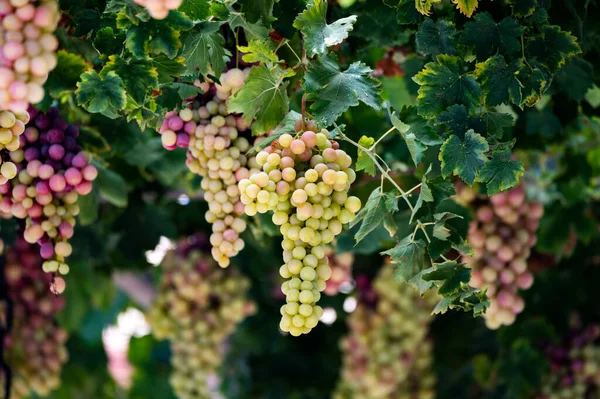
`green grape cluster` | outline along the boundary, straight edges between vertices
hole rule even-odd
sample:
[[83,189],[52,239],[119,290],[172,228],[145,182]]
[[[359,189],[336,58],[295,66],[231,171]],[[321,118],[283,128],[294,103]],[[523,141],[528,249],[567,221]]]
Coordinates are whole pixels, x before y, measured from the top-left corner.
[[313,123],[305,124],[300,120],[295,127],[296,135],[284,134],[256,155],[256,161],[263,168],[260,172],[240,181],[239,187],[246,214],[252,216],[258,213],[273,212],[273,223],[279,226],[283,237],[282,243],[284,264],[280,269],[280,275],[287,280],[282,285],[282,291],[286,296],[286,304],[281,307],[280,329],[295,336],[310,332],[318,323],[323,311],[321,307],[316,305],[332,273],[327,260],[325,244],[332,242],[335,237],[342,232],[343,225],[353,220],[362,205],[358,197],[348,196],[349,187],[357,176],[351,168],[352,158],[340,149],[338,143],[329,139],[329,133],[325,130],[315,133],[316,127]]
[[[222,269],[205,253],[208,246],[202,237],[194,236],[174,250],[169,252],[162,263],[163,273],[159,292],[147,316],[149,323],[156,338],[171,340],[173,372],[171,378],[171,383],[178,398],[187,399],[209,398],[207,378],[218,369],[223,359],[223,343],[234,330],[237,324],[254,311],[254,304],[248,301],[246,296],[250,282],[232,268]],[[198,242],[203,243],[199,248]]]
[[[59,387],[61,370],[68,357],[66,346],[67,333],[56,324],[55,315],[64,307],[64,298],[52,294],[48,289],[50,276],[44,273],[41,267],[43,261],[36,247],[19,237],[15,245],[8,248],[5,255],[4,277],[8,287],[8,294],[12,302],[12,327],[9,333],[0,344],[4,346],[6,361],[12,372],[12,379],[10,399],[30,398],[34,392],[36,397],[46,397],[54,390]],[[7,310],[0,305],[0,327],[6,323]],[[0,399],[5,399],[4,390],[0,388]],[[0,369],[0,382],[4,377]]]
[[[341,345],[343,354],[341,378],[334,396],[335,399],[406,399],[431,399],[435,397],[435,379],[430,369],[431,361],[431,346],[426,339],[431,318],[430,313],[435,303],[435,296],[428,296],[421,298],[418,292],[408,285],[394,281],[394,266],[387,264],[382,267],[370,288],[361,293],[362,298],[357,307],[348,319],[350,334],[342,340]],[[358,285],[359,289],[364,288],[359,280]]]

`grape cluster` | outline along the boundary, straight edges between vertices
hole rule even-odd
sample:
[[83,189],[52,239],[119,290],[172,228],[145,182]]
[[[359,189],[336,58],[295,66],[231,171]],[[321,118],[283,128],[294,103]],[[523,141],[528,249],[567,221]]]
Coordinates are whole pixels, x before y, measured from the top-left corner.
[[219,268],[211,258],[205,255],[209,245],[204,236],[196,235],[179,244],[175,250],[168,252],[163,262],[163,274],[159,292],[148,314],[148,320],[154,335],[159,339],[170,339],[172,349],[172,365],[174,369],[171,379],[171,383],[178,397],[182,399],[209,398],[206,382],[208,376],[215,372],[223,361],[222,344],[234,330],[237,324],[254,311],[254,304],[245,297],[250,284],[248,280],[231,268],[225,269]]
[[550,371],[543,379],[541,392],[536,399],[582,399],[596,397],[600,391],[600,346],[594,343],[600,335],[600,328],[595,324],[583,330],[579,328],[571,330],[558,344],[547,345],[544,349],[550,364]]
[[431,346],[426,337],[431,319],[430,313],[434,305],[435,296],[428,296],[421,298],[418,292],[408,285],[395,282],[393,278],[395,267],[388,263],[381,268],[371,287],[364,283],[364,278],[357,279],[357,286],[363,290],[358,306],[348,319],[350,334],[341,343],[343,355],[341,377],[334,399],[404,399],[414,398],[425,399],[434,398],[435,379],[430,369],[431,359]]
[[248,158],[245,154],[250,148],[250,142],[242,135],[248,128],[239,116],[228,114],[226,100],[244,85],[245,73],[239,69],[231,69],[221,76],[221,85],[207,82],[199,84],[205,93],[180,112],[169,112],[160,129],[163,145],[167,149],[182,147],[188,148],[187,165],[192,172],[202,176],[201,188],[205,191],[204,196],[209,206],[209,210],[206,214],[206,220],[212,224],[213,233],[210,238],[212,246],[212,255],[221,267],[227,267],[230,263],[230,259],[238,254],[244,247],[244,242],[239,236],[246,228],[246,221],[242,218],[244,207],[240,200],[240,193],[237,185],[240,180],[247,178],[254,172],[258,172],[258,165],[253,157]]
[[262,171],[240,181],[239,187],[246,214],[250,216],[273,211],[272,222],[279,226],[284,238],[282,242],[284,264],[280,269],[280,275],[286,280],[282,285],[282,290],[286,297],[286,305],[282,306],[280,328],[296,336],[310,332],[318,323],[323,311],[321,307],[316,305],[332,273],[328,263],[324,244],[330,243],[342,231],[343,225],[352,221],[362,205],[358,197],[348,196],[350,185],[357,177],[351,168],[352,158],[341,149],[336,141],[330,140],[326,129],[315,134],[316,126],[312,123],[307,124],[305,131],[303,121],[297,121],[295,137],[285,133],[256,155],[256,161],[262,167]]
[[42,266],[43,270],[56,276],[51,287],[54,292],[61,293],[65,287],[65,280],[55,274],[66,275],[70,269],[65,260],[73,251],[67,240],[72,237],[75,223],[75,216],[80,212],[77,203],[78,195],[86,195],[92,190],[92,182],[97,176],[97,169],[89,163],[76,141],[79,131],[77,127],[69,124],[60,118],[57,108],[52,108],[45,114],[30,108],[31,119],[20,137],[21,148],[10,153],[11,160],[17,165],[18,173],[15,179],[0,185],[0,212],[26,220],[24,239],[31,244],[37,242],[40,246],[40,254],[45,260]]
[[[3,343],[7,362],[12,371],[12,387],[10,399],[19,399],[29,397],[32,391],[39,396],[46,396],[60,385],[60,373],[63,365],[67,360],[67,351],[65,345],[67,333],[56,325],[53,317],[64,305],[64,299],[49,292],[47,288],[48,278],[41,269],[42,260],[35,247],[19,238],[14,246],[7,249],[5,257],[5,276],[13,306],[12,329]],[[6,314],[0,306],[0,319],[6,318]],[[4,399],[4,392],[0,389],[0,399]],[[0,369],[0,381],[3,373]]]
[[326,281],[326,286],[324,293],[331,296],[337,295],[340,291],[340,287],[350,284],[352,280],[352,265],[354,261],[354,257],[351,252],[347,252],[339,254],[336,254],[334,250],[328,247],[326,254],[331,271],[331,275],[330,279]]
[[44,97],[44,91],[43,87],[49,72],[55,68],[57,63],[55,52],[59,43],[53,34],[60,17],[57,0],[0,0],[0,110],[7,110],[20,114],[24,113],[30,104],[39,103]]
[[15,163],[10,160],[10,152],[18,150],[20,146],[20,141],[19,136],[25,131],[25,125],[30,121],[30,115],[26,112],[16,114],[9,111],[0,111],[0,184],[3,184],[16,176],[17,170]]
[[470,198],[474,207],[474,218],[469,227],[468,240],[473,248],[473,256],[463,256],[466,263],[472,269],[471,285],[477,288],[487,288],[487,294],[490,299],[490,305],[485,316],[486,324],[490,329],[496,329],[503,325],[511,325],[524,307],[524,301],[518,294],[518,289],[529,289],[533,283],[533,275],[528,269],[528,260],[531,249],[537,241],[536,233],[544,207],[539,203],[527,201],[524,190],[519,187],[488,197],[478,198],[471,188],[465,187],[458,190],[458,197],[464,202]]
[[165,19],[168,15],[171,10],[177,10],[180,6],[184,0],[134,0],[134,2],[146,8],[152,18],[157,19]]

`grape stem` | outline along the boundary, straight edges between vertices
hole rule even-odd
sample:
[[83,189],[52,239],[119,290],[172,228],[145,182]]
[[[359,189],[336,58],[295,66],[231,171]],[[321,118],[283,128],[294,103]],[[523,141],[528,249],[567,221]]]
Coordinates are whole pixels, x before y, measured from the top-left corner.
[[369,149],[371,151],[375,149],[375,148],[387,135],[397,129],[394,127],[392,127],[381,136]]
[[370,157],[385,179],[386,179],[400,192],[401,196],[405,201],[411,211],[414,211],[414,208],[412,204],[408,199],[407,194],[394,180],[389,174],[381,165],[376,155],[374,155],[372,150],[368,149],[357,143],[345,135],[341,130],[338,125],[334,122],[334,126],[335,126],[341,138],[345,141],[353,145],[357,148],[364,152],[366,155]]

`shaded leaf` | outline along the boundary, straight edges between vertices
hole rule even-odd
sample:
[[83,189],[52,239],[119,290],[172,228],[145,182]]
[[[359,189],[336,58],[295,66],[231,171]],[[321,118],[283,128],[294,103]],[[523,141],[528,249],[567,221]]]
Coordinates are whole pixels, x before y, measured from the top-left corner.
[[524,170],[523,163],[519,161],[510,160],[510,153],[509,149],[504,151],[497,151],[492,154],[492,159],[488,160],[480,171],[479,179],[484,182],[486,182],[487,192],[489,196],[513,187],[517,185],[520,177],[524,174]]
[[210,73],[218,78],[223,70],[231,54],[225,47],[225,40],[219,30],[223,22],[205,22],[199,25],[194,31],[190,32],[185,36],[181,55],[184,59],[187,66],[187,73],[191,75],[196,75],[199,73],[203,75]]
[[450,136],[442,146],[440,151],[439,158],[442,164],[442,172],[443,176],[447,176],[453,173],[461,178],[466,183],[471,186],[477,176],[479,169],[483,166],[487,159],[485,155],[489,148],[487,141],[480,135],[470,130],[465,134],[464,141],[454,135]]
[[427,267],[425,252],[426,243],[422,240],[417,240],[411,241],[411,234],[402,240],[393,248],[383,252],[380,254],[390,256],[391,262],[399,266],[398,267],[395,274],[395,279],[404,282],[408,282],[419,273],[419,272]]
[[515,104],[520,105],[522,101],[521,84],[517,78],[517,74],[523,64],[521,59],[516,60],[507,65],[502,55],[498,55],[490,58],[484,62],[476,65],[476,74],[484,93],[484,97],[486,106],[496,106],[503,103],[508,105],[511,102]]
[[568,32],[561,30],[559,26],[547,25],[542,27],[543,34],[528,40],[527,49],[527,53],[529,57],[535,57],[537,61],[547,68],[552,72],[556,72],[564,65],[568,58],[573,56],[581,52],[580,48],[575,37]]
[[112,72],[107,73],[104,77],[100,77],[94,70],[81,74],[81,81],[77,83],[77,87],[76,96],[78,104],[84,107],[88,112],[95,113],[101,113],[110,118],[115,119],[119,117],[119,111],[124,109],[126,104],[126,94],[123,85],[123,81],[116,73]]
[[466,284],[470,281],[471,273],[470,269],[454,261],[449,261],[441,264],[437,264],[422,276],[423,280],[428,281],[433,281],[441,284],[438,290],[439,294],[444,296],[457,293],[461,288],[462,284]]
[[475,15],[474,20],[466,23],[460,40],[461,44],[468,46],[472,46],[476,55],[479,60],[484,60],[498,53],[503,55],[508,58],[520,52],[521,48],[520,37],[522,33],[522,29],[517,21],[509,17],[504,18],[497,24],[489,12],[483,12]]
[[382,224],[386,213],[386,194],[382,192],[381,188],[377,187],[370,195],[366,203],[356,216],[356,217],[350,224],[351,228],[361,223],[359,229],[355,235],[356,244],[358,243],[366,236],[376,228]]
[[80,55],[69,53],[64,50],[59,50],[56,54],[58,67],[51,71],[45,86],[46,90],[54,97],[58,97],[66,93],[71,93],[75,91],[81,75],[91,67]]
[[456,30],[452,22],[441,19],[436,22],[427,17],[420,25],[417,33],[416,34],[416,41],[417,51],[424,55],[431,55],[435,57],[439,54],[447,54],[456,55]]

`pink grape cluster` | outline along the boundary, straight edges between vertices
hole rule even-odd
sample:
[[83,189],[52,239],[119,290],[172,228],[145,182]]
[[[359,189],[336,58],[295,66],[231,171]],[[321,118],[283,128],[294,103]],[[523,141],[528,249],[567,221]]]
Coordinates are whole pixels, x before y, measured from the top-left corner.
[[255,311],[255,304],[247,299],[247,293],[251,282],[232,268],[222,269],[207,255],[209,244],[203,235],[194,235],[180,243],[175,250],[168,252],[162,264],[163,273],[158,294],[147,316],[154,335],[159,339],[171,340],[173,373],[171,377],[171,383],[178,398],[187,399],[208,398],[207,378],[220,367],[223,357],[223,343],[241,321]]
[[584,329],[578,328],[572,330],[557,344],[547,345],[544,349],[550,364],[549,372],[542,381],[542,390],[536,399],[582,399],[594,397],[600,389],[600,346],[596,342],[600,334],[600,328],[596,325],[591,325]]
[[47,79],[48,74],[56,67],[57,61],[55,52],[59,44],[53,33],[56,28],[60,17],[58,1],[54,0],[0,0],[0,110],[7,110],[20,114],[25,113],[29,105],[40,102],[44,97],[44,91],[43,86]]
[[152,18],[161,20],[166,18],[171,10],[177,10],[180,6],[184,0],[134,0],[134,2],[146,8],[151,16]]
[[16,114],[9,111],[0,111],[0,184],[3,184],[17,175],[17,168],[15,163],[10,160],[10,152],[18,150],[20,146],[20,141],[19,136],[25,131],[25,125],[30,121],[30,115],[26,112]]
[[330,248],[327,249],[326,254],[332,272],[330,279],[326,281],[326,286],[324,293],[331,296],[337,295],[342,287],[351,283],[352,279],[352,265],[354,261],[354,255],[350,252],[336,254],[334,250]]
[[[14,246],[7,249],[5,257],[5,276],[13,308],[12,327],[11,331],[3,343],[7,362],[12,371],[12,387],[10,399],[28,398],[33,391],[38,396],[46,396],[60,385],[60,372],[68,357],[65,345],[68,333],[56,325],[54,317],[64,307],[64,298],[55,296],[48,291],[49,277],[41,269],[42,260],[35,247],[19,238]],[[0,307],[0,320],[6,316],[5,310]],[[0,388],[0,399],[4,399],[4,391]],[[2,379],[2,373],[0,369],[0,382]]]
[[98,172],[94,166],[90,164],[76,140],[79,134],[79,129],[60,118],[58,109],[52,108],[45,114],[30,108],[31,119],[20,138],[22,148],[9,154],[17,165],[18,173],[16,178],[0,186],[0,212],[26,220],[24,237],[27,242],[40,244],[40,254],[45,260],[42,266],[44,271],[55,275],[52,291],[60,293],[65,289],[65,280],[57,275],[66,275],[69,271],[69,267],[64,261],[72,252],[71,246],[67,241],[73,234],[75,223],[75,216],[80,212],[77,203],[78,196],[88,194],[92,188],[92,182],[96,177]]
[[358,305],[348,319],[350,334],[341,341],[342,355],[342,368],[340,380],[334,395],[334,399],[433,399],[435,395],[435,377],[431,369],[432,357],[432,347],[427,337],[429,326],[432,319],[431,312],[435,304],[436,297],[430,294],[421,299],[419,292],[408,285],[394,281],[395,266],[388,263],[382,267],[371,285],[365,283],[365,279],[360,277],[359,289],[366,289],[365,296],[361,291]]
[[343,225],[353,220],[362,205],[358,197],[348,196],[349,187],[357,176],[351,168],[352,158],[340,149],[338,143],[329,139],[329,134],[325,129],[315,134],[316,126],[312,122],[307,124],[305,131],[302,120],[295,125],[296,135],[284,134],[256,155],[256,161],[262,167],[262,171],[240,181],[239,187],[246,214],[250,216],[271,211],[273,223],[279,226],[284,239],[282,243],[284,264],[280,269],[280,275],[287,280],[282,285],[282,291],[286,296],[286,305],[282,306],[280,328],[294,336],[308,333],[317,325],[324,309],[316,305],[332,273],[328,263],[324,244],[331,243],[335,237],[342,232]]
[[[469,227],[468,240],[474,251],[472,256],[464,256],[465,263],[472,268],[471,285],[477,288],[486,288],[490,302],[490,306],[485,316],[486,324],[490,329],[496,329],[503,325],[511,325],[524,307],[524,302],[518,293],[518,289],[527,289],[531,287],[534,279],[533,274],[528,269],[528,260],[531,249],[536,244],[539,221],[543,214],[543,206],[539,203],[527,201],[524,190],[520,187],[479,199],[474,202],[474,218]],[[466,187],[459,191],[458,197],[477,199],[471,188]]]
[[240,200],[240,193],[237,185],[239,181],[250,176],[254,172],[258,172],[258,165],[253,157],[247,157],[246,153],[250,148],[250,143],[242,134],[248,129],[241,117],[228,113],[226,99],[244,85],[245,73],[239,69],[232,69],[223,74],[220,85],[213,83],[198,83],[205,93],[183,110],[168,113],[160,129],[163,146],[170,150],[179,147],[188,148],[187,165],[192,172],[202,176],[201,186],[204,191],[204,196],[209,206],[209,210],[206,214],[206,220],[212,224],[213,233],[210,238],[212,246],[212,255],[221,267],[227,267],[230,263],[230,259],[238,254],[244,247],[244,242],[239,236],[246,228],[246,221],[241,217],[244,213],[244,207]]

